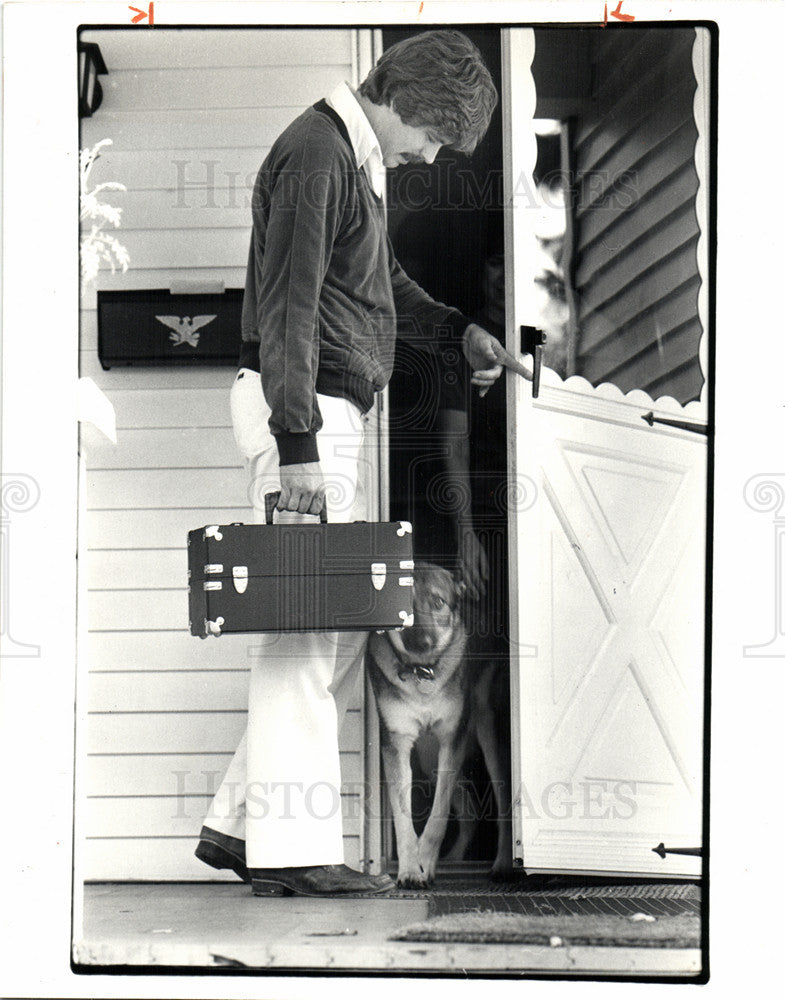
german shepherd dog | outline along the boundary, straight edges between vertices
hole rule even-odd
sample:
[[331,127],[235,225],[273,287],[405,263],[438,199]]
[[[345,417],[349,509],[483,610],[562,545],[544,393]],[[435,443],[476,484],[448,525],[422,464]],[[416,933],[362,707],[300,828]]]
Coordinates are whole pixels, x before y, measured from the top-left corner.
[[[503,817],[502,788],[509,794],[509,756],[500,748],[491,701],[493,663],[481,662],[467,654],[467,634],[459,608],[465,587],[448,571],[429,563],[419,563],[414,570],[414,624],[404,630],[375,633],[369,639],[367,663],[380,717],[381,751],[390,795],[399,861],[397,884],[403,888],[423,888],[432,883],[449,816],[450,805],[471,739],[478,739],[493,787],[497,808],[497,855],[490,875],[502,878],[511,868],[510,826]],[[411,752],[417,740],[429,732],[438,744],[437,777],[433,803],[427,823],[418,840],[413,824],[411,800],[412,777]],[[463,828],[458,836],[464,845],[468,841]]]

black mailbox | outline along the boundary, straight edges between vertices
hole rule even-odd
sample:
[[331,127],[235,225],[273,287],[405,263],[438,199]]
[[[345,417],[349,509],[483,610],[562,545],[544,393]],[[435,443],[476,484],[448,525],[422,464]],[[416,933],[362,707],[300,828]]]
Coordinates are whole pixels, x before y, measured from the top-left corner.
[[98,354],[102,368],[133,365],[237,365],[241,343],[242,289],[229,289],[220,293],[172,293],[167,289],[103,291],[97,292]]

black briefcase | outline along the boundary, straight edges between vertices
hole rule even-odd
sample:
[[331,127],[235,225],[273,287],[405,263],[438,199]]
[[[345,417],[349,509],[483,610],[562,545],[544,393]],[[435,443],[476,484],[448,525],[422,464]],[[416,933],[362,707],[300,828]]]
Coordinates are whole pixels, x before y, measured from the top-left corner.
[[228,633],[390,630],[413,624],[413,574],[412,529],[408,522],[381,523],[357,522],[345,524],[246,524],[212,525],[188,532],[189,613],[191,634],[200,637]]

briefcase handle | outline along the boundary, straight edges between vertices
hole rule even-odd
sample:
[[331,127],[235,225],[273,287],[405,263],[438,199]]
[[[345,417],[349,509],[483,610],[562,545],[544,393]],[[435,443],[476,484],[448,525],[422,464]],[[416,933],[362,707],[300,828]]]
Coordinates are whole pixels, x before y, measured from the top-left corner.
[[[269,526],[273,524],[273,514],[280,497],[280,490],[265,494],[265,508],[266,522]],[[322,524],[327,524],[327,511],[325,502],[320,512],[320,520]]]

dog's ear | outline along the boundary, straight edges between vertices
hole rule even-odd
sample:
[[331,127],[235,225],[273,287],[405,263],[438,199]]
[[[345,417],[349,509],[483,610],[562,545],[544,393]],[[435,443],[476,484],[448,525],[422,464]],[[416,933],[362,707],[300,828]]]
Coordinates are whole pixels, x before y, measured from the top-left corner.
[[456,606],[461,606],[466,599],[467,593],[467,586],[460,573],[460,571],[457,571],[453,574],[455,601]]

